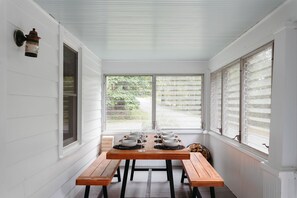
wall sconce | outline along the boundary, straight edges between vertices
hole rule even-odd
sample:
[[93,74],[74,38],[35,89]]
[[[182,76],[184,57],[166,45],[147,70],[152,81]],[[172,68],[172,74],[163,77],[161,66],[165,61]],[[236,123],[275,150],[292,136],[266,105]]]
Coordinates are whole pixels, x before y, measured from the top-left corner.
[[29,35],[24,35],[24,33],[20,30],[15,30],[14,34],[14,38],[15,42],[18,47],[21,47],[26,40],[25,51],[25,56],[33,57],[37,57],[38,52],[39,48],[39,41],[40,37],[38,37],[38,33],[34,30],[36,29],[34,27],[32,31],[30,31]]

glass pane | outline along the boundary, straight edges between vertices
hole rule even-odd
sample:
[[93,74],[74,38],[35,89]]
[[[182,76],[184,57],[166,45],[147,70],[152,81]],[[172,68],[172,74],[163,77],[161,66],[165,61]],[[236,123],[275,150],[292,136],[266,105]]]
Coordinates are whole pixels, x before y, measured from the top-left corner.
[[106,76],[106,130],[127,130],[140,129],[144,127],[152,129],[152,76]]
[[64,45],[64,52],[63,56],[64,56],[63,62],[64,66],[63,70],[64,76],[64,81],[63,86],[64,90],[64,94],[76,94],[77,92],[77,67],[78,57],[78,53],[66,45]]
[[220,129],[222,128],[221,121],[221,112],[222,88],[222,74],[221,72],[211,73],[211,124],[210,126],[211,130],[216,132],[220,133]]
[[272,75],[272,44],[261,51],[245,59],[244,66],[244,117],[243,122],[244,126],[243,131],[243,143],[248,145],[263,152],[268,153],[268,149],[262,143],[269,145],[270,120],[271,114],[271,97]]
[[63,79],[63,134],[63,146],[66,146],[71,143],[77,141],[77,74],[78,58],[78,54],[77,52],[66,45],[64,45],[64,51],[63,56],[64,54],[63,74],[64,72]]
[[162,128],[201,128],[201,120],[202,84],[202,76],[156,76],[156,120],[159,127]]
[[240,64],[238,63],[234,65],[227,68],[223,71],[223,135],[227,136],[228,137],[233,138],[237,135],[239,135],[240,111]]
[[75,141],[77,141],[77,101],[75,96],[64,96],[63,99],[63,142],[63,146],[65,146]]

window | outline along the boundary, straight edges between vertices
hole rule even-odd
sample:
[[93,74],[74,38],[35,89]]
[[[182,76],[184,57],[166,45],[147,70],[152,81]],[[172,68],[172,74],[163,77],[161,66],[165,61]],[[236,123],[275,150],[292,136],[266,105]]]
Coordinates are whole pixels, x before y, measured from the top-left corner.
[[272,45],[269,45],[260,51],[244,59],[243,89],[243,104],[244,108],[243,117],[243,137],[242,142],[263,152],[267,151],[263,144],[269,145],[270,117],[271,119],[271,98],[272,76]]
[[152,120],[152,76],[106,76],[106,130],[127,130],[140,129],[146,125],[151,128]]
[[145,128],[148,129],[153,129],[157,123],[159,128],[166,129],[198,129],[202,128],[202,88],[203,76],[199,75],[184,75],[180,76],[176,75],[168,76],[162,75],[140,76],[142,75],[126,76],[112,76],[112,75],[105,78],[106,87],[105,102],[106,115],[105,126],[106,130],[112,130],[116,131],[123,130],[132,130]]
[[221,119],[222,113],[221,115],[222,105],[222,72],[220,71],[211,74],[211,108],[211,113],[210,117],[211,117],[210,129],[216,132],[221,133],[222,131],[222,126]]
[[156,76],[156,120],[159,127],[164,128],[183,128],[187,129],[196,128],[201,128],[202,98],[202,76]]
[[[211,74],[211,130],[218,132],[219,125],[222,125],[222,133],[224,135],[265,153],[268,153],[268,149],[264,145],[269,145],[270,118],[271,116],[271,100],[272,78],[273,48],[273,43],[270,43],[252,53],[242,58],[239,61]],[[222,102],[222,109],[220,109],[220,102]],[[220,117],[222,117],[222,124],[220,122]],[[223,82],[221,86],[220,82]]]
[[64,43],[63,50],[63,145],[64,147],[76,141],[77,141],[77,105],[78,99],[77,101],[78,77],[78,52],[74,50],[65,44]]
[[238,135],[239,135],[240,111],[240,65],[241,64],[237,63],[235,64],[230,66],[223,70],[223,134],[231,138],[234,138],[238,140],[239,139],[234,137]]

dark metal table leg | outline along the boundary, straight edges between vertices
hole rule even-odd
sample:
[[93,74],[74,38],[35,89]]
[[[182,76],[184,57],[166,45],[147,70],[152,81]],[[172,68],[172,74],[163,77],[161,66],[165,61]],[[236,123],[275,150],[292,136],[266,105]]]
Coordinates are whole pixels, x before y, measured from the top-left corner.
[[125,197],[125,193],[127,181],[128,174],[129,168],[129,164],[130,160],[128,158],[125,163],[125,165],[123,179],[121,191],[121,196],[119,197],[123,198]]
[[108,198],[107,189],[107,187],[105,186],[103,186],[103,193],[104,197],[103,195],[104,198]]
[[170,160],[166,160],[167,173],[170,185],[170,188],[171,198],[175,198],[174,184],[173,180],[172,165],[172,161]]
[[131,173],[130,177],[130,181],[132,181],[133,180],[135,167],[136,160],[134,159],[132,162]]
[[86,186],[85,191],[84,198],[88,198],[89,196],[90,186]]

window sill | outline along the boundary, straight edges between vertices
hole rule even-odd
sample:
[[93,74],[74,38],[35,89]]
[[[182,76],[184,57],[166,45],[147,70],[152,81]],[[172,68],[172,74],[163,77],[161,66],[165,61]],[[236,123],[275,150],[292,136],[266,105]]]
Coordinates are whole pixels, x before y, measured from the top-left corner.
[[268,155],[260,151],[258,151],[250,147],[233,140],[223,136],[215,132],[211,131],[209,131],[208,134],[213,137],[229,145],[243,153],[248,155],[251,157],[256,159],[260,161],[264,161],[268,159]]
[[66,146],[67,147],[62,148],[62,150],[60,154],[59,155],[59,159],[62,159],[69,156],[79,150],[82,145],[83,144],[81,144],[77,141],[73,143]]
[[[167,129],[169,130],[163,130],[166,131],[172,131],[177,134],[201,134],[205,132],[201,129],[193,129],[189,130],[183,129],[169,129],[171,130]],[[130,132],[131,132],[131,130],[129,131],[104,131],[103,130],[102,135],[113,135],[126,134]],[[155,133],[155,131],[153,130],[149,131],[147,132],[149,133]],[[135,131],[134,129],[133,131]]]

